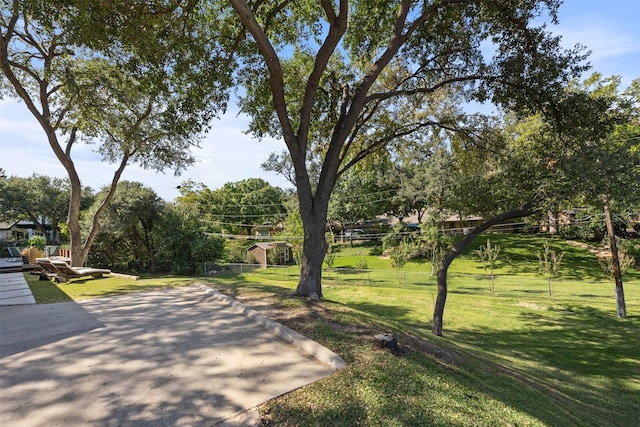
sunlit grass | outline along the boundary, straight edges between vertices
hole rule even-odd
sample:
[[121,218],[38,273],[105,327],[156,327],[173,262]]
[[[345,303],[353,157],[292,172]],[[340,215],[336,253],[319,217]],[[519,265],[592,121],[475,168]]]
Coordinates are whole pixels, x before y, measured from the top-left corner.
[[[215,284],[242,299],[245,289],[252,298],[258,298],[263,285],[267,297],[296,302],[287,308],[293,310],[308,306],[315,314],[297,320],[294,326],[340,354],[349,363],[346,369],[324,380],[270,402],[262,408],[264,418],[274,425],[398,425],[593,425],[634,426],[640,414],[640,351],[634,338],[640,331],[640,286],[627,285],[626,300],[630,315],[626,320],[616,319],[613,284],[586,284],[576,281],[563,282],[564,293],[549,299],[543,286],[539,294],[514,290],[508,296],[493,295],[463,275],[452,282],[445,312],[445,338],[434,337],[430,331],[435,292],[434,287],[341,285],[324,287],[324,302],[316,305],[291,297],[296,282],[267,279],[261,286],[260,273],[241,276],[211,279]],[[404,352],[396,355],[376,347],[372,334],[388,331],[397,336]],[[522,278],[508,286],[527,289],[530,278]],[[594,286],[588,291],[596,296],[579,296],[585,286]]]
[[[435,337],[430,331],[436,292],[435,280],[424,263],[415,262],[400,271],[377,269],[389,261],[371,253],[372,247],[341,248],[342,260],[349,264],[365,258],[370,269],[351,272],[336,260],[337,269],[323,272],[323,302],[315,303],[293,296],[299,273],[298,267],[260,269],[240,274],[229,272],[205,278],[147,278],[137,281],[115,278],[73,280],[65,285],[29,280],[38,300],[80,299],[155,288],[179,286],[197,281],[205,282],[251,305],[251,301],[269,301],[282,322],[334,350],[347,361],[347,368],[325,379],[271,401],[261,407],[263,425],[304,426],[334,425],[403,426],[413,425],[480,426],[516,425],[523,426],[607,425],[635,426],[640,418],[640,285],[640,274],[631,271],[624,280],[628,318],[616,318],[614,287],[590,253],[554,240],[552,245],[566,252],[562,278],[552,281],[551,296],[547,281],[538,274],[535,250],[542,247],[543,238],[527,236],[491,236],[492,243],[502,246],[502,256],[492,296],[489,281],[472,251],[455,261],[449,277],[449,289],[444,318],[444,337]],[[372,335],[389,331],[399,339],[400,351],[395,353],[377,347]]]
[[151,277],[134,280],[122,277],[110,276],[105,276],[101,278],[94,278],[90,277],[73,279],[63,283],[57,283],[47,280],[40,280],[38,276],[25,273],[24,275],[34,296],[36,303],[41,304],[100,297],[142,291],[152,289],[177,287],[193,283],[193,278],[177,277]]
[[[263,285],[269,298],[298,302],[287,309],[296,310],[306,306],[314,313],[296,321],[293,326],[338,352],[349,363],[346,369],[326,379],[272,401],[261,408],[265,422],[271,425],[373,425],[377,426],[434,425],[538,425],[635,426],[640,416],[640,347],[636,344],[640,328],[640,281],[636,271],[624,278],[628,318],[617,319],[613,283],[606,278],[592,254],[556,240],[551,246],[566,251],[563,276],[551,282],[551,295],[547,280],[539,276],[535,248],[542,248],[543,239],[518,236],[491,239],[506,248],[493,296],[479,261],[470,253],[455,261],[449,279],[449,291],[444,320],[444,337],[435,337],[430,331],[436,292],[435,279],[418,263],[423,270],[406,270],[406,276],[423,278],[400,281],[395,271],[325,271],[323,278],[324,301],[317,305],[290,297],[298,279],[294,274],[263,270],[241,276],[212,278],[213,283],[242,298],[245,289],[256,299]],[[395,355],[375,346],[372,334],[389,331],[398,337],[403,352]],[[361,253],[349,258],[350,247],[341,252],[349,264],[367,255]]]

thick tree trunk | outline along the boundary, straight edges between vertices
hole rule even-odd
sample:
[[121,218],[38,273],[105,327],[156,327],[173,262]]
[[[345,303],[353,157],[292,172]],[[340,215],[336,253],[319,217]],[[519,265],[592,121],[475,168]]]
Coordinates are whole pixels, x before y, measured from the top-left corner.
[[[81,233],[80,218],[81,193],[82,189],[80,180],[72,161],[67,157],[63,155],[59,159],[67,171],[70,181],[71,187],[70,196],[70,200],[67,219],[67,224],[70,238],[71,254],[71,265],[75,267],[79,267],[85,264],[88,254],[88,250],[84,247]],[[50,141],[50,145],[53,147],[57,144],[57,140]]]
[[308,220],[303,219],[304,229],[303,255],[298,286],[295,292],[295,296],[301,296],[308,297],[313,300],[320,300],[322,297],[322,264],[328,248],[324,233],[325,231],[326,215],[320,215],[320,217],[315,216]]
[[609,243],[611,255],[612,270],[615,282],[616,305],[617,311],[617,316],[620,318],[626,318],[626,306],[623,287],[622,274],[620,266],[614,227],[608,204],[608,200],[605,195],[604,200],[604,208],[603,206],[607,231],[609,239]]
[[531,208],[531,204],[525,204],[502,214],[488,219],[474,228],[449,250],[440,263],[437,272],[437,285],[438,291],[434,311],[432,325],[432,332],[438,336],[442,336],[444,310],[448,292],[447,283],[448,268],[458,255],[464,251],[473,241],[476,237],[489,228],[494,225],[509,219],[524,217],[530,215],[536,211]]

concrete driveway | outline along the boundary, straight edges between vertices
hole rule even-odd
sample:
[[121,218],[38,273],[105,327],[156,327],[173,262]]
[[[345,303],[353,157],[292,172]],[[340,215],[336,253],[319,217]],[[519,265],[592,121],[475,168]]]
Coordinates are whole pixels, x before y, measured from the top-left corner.
[[342,359],[323,347],[204,286],[200,285],[66,303],[0,307],[0,426],[171,426],[254,425],[257,420],[256,406],[270,399],[325,377],[345,365]]

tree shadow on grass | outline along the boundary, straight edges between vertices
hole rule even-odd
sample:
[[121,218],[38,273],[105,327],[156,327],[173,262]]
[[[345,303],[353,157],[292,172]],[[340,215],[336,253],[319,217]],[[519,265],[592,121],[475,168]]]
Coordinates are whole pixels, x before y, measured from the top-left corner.
[[[630,379],[639,373],[640,348],[637,343],[640,318],[617,319],[609,312],[579,305],[565,305],[544,311],[524,308],[519,318],[521,325],[516,329],[462,329],[454,333],[454,340],[474,347],[498,362],[499,371],[515,377],[538,390],[547,393],[562,404],[563,410],[578,420],[601,420],[603,424],[618,425],[634,425],[640,416],[640,394]],[[517,370],[509,359],[517,359]]]
[[343,304],[346,306],[371,315],[381,318],[381,320],[400,321],[407,318],[414,311],[404,306],[391,305],[366,302],[351,302]]
[[[478,393],[487,395],[536,418],[544,424],[559,425],[568,422],[574,425],[634,425],[640,416],[640,395],[632,380],[640,371],[640,349],[635,338],[640,330],[640,317],[631,317],[624,321],[617,319],[609,312],[582,305],[562,305],[550,310],[541,310],[537,307],[523,307],[517,321],[517,327],[505,329],[504,325],[497,325],[495,329],[467,329],[445,332],[445,341],[438,344],[449,350],[468,355],[470,363],[452,367],[452,381],[457,381]],[[429,325],[415,320],[413,311],[403,306],[371,302],[352,302],[345,305],[369,316],[374,324],[379,322],[401,330],[426,329]]]
[[462,286],[464,287],[459,287],[455,289],[448,290],[448,293],[453,294],[472,294],[476,295],[479,293],[486,293],[489,289],[485,287],[466,287]]
[[[592,254],[583,249],[551,243],[551,248],[564,254],[560,267],[560,274],[563,279],[576,280],[606,280],[606,274],[601,268],[597,258]],[[522,274],[536,274],[540,272],[540,267],[537,261],[537,252],[542,251],[542,247],[537,245],[535,241],[530,243],[526,243],[520,242],[517,247],[512,250],[508,247],[502,248],[502,254],[503,258],[498,262],[498,268],[505,268],[507,273],[515,275]],[[529,253],[528,256],[522,253],[523,250]]]
[[36,276],[25,276],[29,287],[37,304],[41,304],[72,301],[72,299],[54,283],[49,280],[41,280]]

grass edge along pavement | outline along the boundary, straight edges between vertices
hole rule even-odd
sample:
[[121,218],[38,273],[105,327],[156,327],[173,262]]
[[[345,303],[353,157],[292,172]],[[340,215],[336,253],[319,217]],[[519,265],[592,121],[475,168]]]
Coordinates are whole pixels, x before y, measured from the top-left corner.
[[[452,337],[439,338],[429,335],[425,328],[402,319],[405,313],[383,317],[365,306],[355,307],[350,303],[337,301],[330,296],[319,304],[291,299],[291,287],[264,286],[263,298],[276,298],[275,305],[281,313],[270,316],[335,351],[347,361],[347,368],[331,377],[268,403],[262,409],[266,425],[607,425],[634,426],[640,413],[640,385],[637,374],[639,355],[633,340],[633,329],[640,330],[640,318],[621,320],[601,312],[586,309],[581,312],[575,307],[567,328],[561,326],[564,304],[553,304],[548,307],[521,304],[515,301],[492,298],[493,302],[511,307],[514,319],[535,312],[539,335],[525,329],[508,332],[510,322],[486,330],[498,336],[520,337],[520,348],[511,348],[508,354],[497,358],[510,344],[498,340],[484,350],[485,342],[463,341],[480,334],[473,327],[449,333]],[[261,300],[259,283],[218,280],[217,287],[246,302]],[[390,331],[399,338],[402,350],[397,355],[376,347],[372,336],[381,331]],[[598,339],[614,336],[611,342],[592,343],[587,339],[598,328],[602,331]],[[545,352],[545,341],[544,336],[555,356],[551,359]],[[629,341],[616,354],[616,346],[625,341],[625,335]],[[564,358],[561,349],[565,345],[571,348]],[[582,322],[589,322],[583,333],[579,330]],[[585,355],[577,358],[583,344]],[[449,310],[461,309],[454,304]]]
[[[325,287],[325,301],[317,305],[291,298],[296,280],[284,281],[259,274],[215,280],[221,290],[238,298],[258,301],[275,297],[283,313],[280,321],[334,350],[349,362],[346,370],[328,379],[268,403],[262,409],[265,423],[272,425],[602,425],[636,426],[640,414],[640,349],[637,345],[640,317],[636,313],[640,304],[640,287],[637,279],[628,281],[626,287],[630,316],[624,320],[615,318],[615,302],[612,282],[602,282],[598,264],[589,270],[580,259],[579,279],[562,282],[568,291],[548,301],[544,290],[492,298],[484,287],[466,284],[464,275],[451,285],[445,318],[445,337],[440,339],[430,334],[430,317],[433,306],[428,287],[404,289],[400,286],[376,287],[344,283]],[[389,331],[399,336],[406,352],[395,355],[375,347],[372,335],[382,331]],[[519,279],[524,282],[532,279],[530,272]],[[506,260],[510,268],[517,263]],[[306,315],[291,315],[302,310]]]
[[[326,379],[269,402],[260,408],[264,425],[636,425],[640,414],[639,350],[637,344],[640,320],[636,313],[640,298],[636,282],[626,287],[630,317],[625,320],[616,319],[612,289],[610,298],[584,298],[577,302],[560,297],[549,301],[532,294],[535,298],[491,297],[461,283],[452,285],[445,315],[445,338],[436,338],[428,332],[432,307],[427,289],[377,288],[345,285],[325,287],[325,301],[315,304],[292,296],[296,281],[286,282],[262,278],[259,274],[200,280],[250,306],[268,304],[268,316],[331,349],[347,361],[347,368]],[[394,333],[399,339],[401,351],[395,354],[375,346],[372,335],[382,331]]]
[[105,276],[98,278],[80,278],[61,283],[54,283],[49,280],[40,280],[38,275],[24,273],[25,278],[38,304],[42,304],[84,299],[142,291],[161,288],[170,288],[188,285],[194,283],[194,278],[169,276],[155,277],[147,277],[137,280],[133,280],[125,277]]

